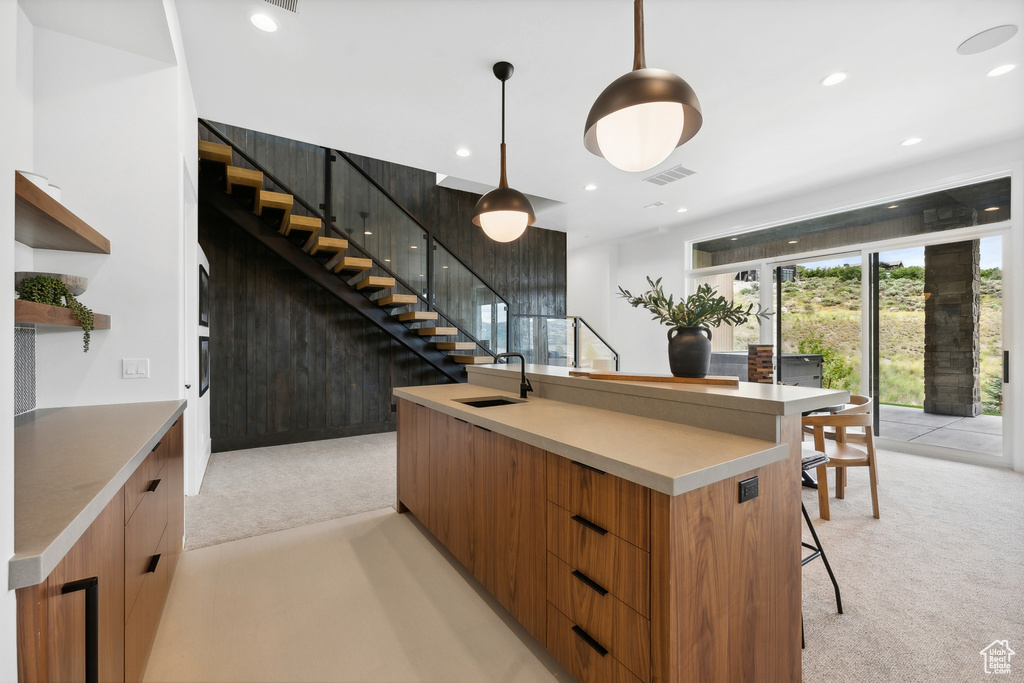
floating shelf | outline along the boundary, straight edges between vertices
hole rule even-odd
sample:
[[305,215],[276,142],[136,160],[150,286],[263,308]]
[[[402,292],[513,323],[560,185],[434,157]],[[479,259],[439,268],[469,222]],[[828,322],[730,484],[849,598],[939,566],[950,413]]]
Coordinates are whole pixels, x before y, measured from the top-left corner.
[[[15,323],[81,328],[72,310],[59,306],[53,306],[19,299],[15,299]],[[94,330],[105,330],[110,329],[110,316],[94,312]]]
[[106,254],[110,254],[110,241],[18,172],[16,176],[15,240],[33,248],[61,250]]

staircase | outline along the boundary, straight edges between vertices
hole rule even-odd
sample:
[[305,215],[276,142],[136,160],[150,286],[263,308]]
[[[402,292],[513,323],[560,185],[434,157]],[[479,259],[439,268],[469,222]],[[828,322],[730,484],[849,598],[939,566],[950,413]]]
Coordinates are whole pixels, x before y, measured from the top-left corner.
[[416,294],[399,292],[394,276],[371,274],[376,264],[372,257],[349,254],[349,240],[326,235],[322,219],[293,212],[302,207],[293,195],[264,189],[267,180],[261,171],[235,165],[232,146],[200,139],[201,198],[316,281],[328,291],[351,305],[365,317],[454,381],[466,381],[465,365],[495,362],[493,356],[473,353],[478,349],[477,343],[456,340],[462,330],[447,321],[443,324],[437,311],[428,309],[428,303]]

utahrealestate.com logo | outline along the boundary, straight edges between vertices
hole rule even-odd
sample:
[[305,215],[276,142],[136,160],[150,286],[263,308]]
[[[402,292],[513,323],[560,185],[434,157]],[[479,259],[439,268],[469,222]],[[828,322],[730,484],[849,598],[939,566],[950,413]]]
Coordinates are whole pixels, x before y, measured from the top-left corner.
[[984,659],[984,670],[985,674],[1011,674],[1011,665],[1010,660],[1015,653],[1009,646],[1008,640],[996,640],[986,647],[980,653]]

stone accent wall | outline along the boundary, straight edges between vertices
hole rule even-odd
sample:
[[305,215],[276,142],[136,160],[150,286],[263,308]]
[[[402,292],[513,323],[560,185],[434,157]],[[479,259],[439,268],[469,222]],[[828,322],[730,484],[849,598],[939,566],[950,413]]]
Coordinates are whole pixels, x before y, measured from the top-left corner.
[[979,374],[980,340],[979,327],[980,299],[980,241],[974,240],[925,247],[925,340],[924,363],[925,389],[924,412],[958,416],[976,416],[982,413]]

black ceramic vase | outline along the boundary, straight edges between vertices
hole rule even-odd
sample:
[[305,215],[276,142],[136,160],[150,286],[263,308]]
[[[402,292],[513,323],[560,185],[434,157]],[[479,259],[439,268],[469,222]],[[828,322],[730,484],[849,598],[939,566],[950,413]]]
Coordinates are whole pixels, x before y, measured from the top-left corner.
[[711,330],[705,327],[693,327],[681,326],[670,329],[668,333],[669,348],[668,348],[670,368],[673,376],[677,377],[702,378],[706,376],[709,369],[711,357]]

